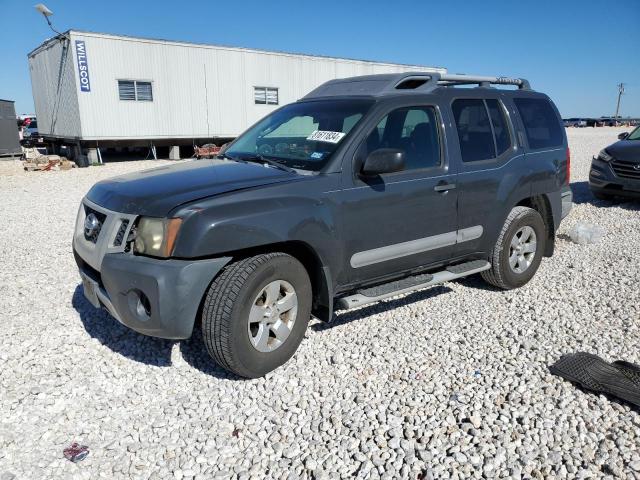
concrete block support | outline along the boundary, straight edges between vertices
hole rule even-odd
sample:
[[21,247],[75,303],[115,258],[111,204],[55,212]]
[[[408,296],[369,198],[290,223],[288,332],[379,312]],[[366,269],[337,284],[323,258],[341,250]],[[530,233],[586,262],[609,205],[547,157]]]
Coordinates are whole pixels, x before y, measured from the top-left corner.
[[98,154],[98,152],[96,148],[89,148],[88,151],[88,159],[90,164],[99,164],[100,162],[100,158]]
[[170,148],[169,155],[169,159],[172,160],[180,160],[180,147],[178,146],[171,146]]

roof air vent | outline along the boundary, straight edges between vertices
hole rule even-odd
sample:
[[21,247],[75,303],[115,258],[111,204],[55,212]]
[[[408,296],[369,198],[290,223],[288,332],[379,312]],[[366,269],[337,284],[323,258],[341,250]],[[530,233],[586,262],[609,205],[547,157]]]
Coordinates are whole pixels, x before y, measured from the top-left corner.
[[429,81],[431,77],[412,77],[404,79],[395,86],[396,89],[416,89]]

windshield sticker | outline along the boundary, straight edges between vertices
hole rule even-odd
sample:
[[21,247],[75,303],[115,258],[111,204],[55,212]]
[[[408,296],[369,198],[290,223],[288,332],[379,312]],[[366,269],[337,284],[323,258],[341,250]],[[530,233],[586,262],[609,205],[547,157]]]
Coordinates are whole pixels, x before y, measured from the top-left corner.
[[322,159],[324,155],[322,152],[313,152],[310,156],[311,159]]
[[307,138],[307,140],[314,141],[318,141],[337,144],[345,135],[343,132],[325,131],[316,130],[310,134]]

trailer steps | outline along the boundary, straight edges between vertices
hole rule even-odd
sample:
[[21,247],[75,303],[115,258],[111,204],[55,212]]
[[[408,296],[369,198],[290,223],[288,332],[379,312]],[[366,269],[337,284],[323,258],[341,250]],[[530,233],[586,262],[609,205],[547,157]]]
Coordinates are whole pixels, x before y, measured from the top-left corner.
[[344,310],[358,307],[372,303],[395,296],[420,290],[432,286],[474,274],[491,268],[491,264],[484,260],[476,260],[456,265],[449,266],[444,270],[428,274],[419,274],[377,286],[360,289],[354,294],[337,299],[336,304],[336,309]]

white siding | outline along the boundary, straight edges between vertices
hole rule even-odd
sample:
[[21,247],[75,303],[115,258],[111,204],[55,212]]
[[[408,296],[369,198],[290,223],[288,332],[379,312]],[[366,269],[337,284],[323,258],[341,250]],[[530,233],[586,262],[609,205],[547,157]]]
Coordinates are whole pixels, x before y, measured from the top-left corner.
[[[423,70],[427,67],[385,64],[204,45],[190,44],[79,32],[71,32],[72,44],[78,39],[85,42],[92,92],[82,92],[72,84],[78,100],[83,139],[137,139],[235,137],[249,126],[279,106],[296,101],[311,90],[327,80],[366,74]],[[153,102],[119,101],[118,79],[151,81],[153,85]],[[279,105],[260,105],[254,103],[254,86],[279,88]],[[48,116],[48,110],[39,110],[36,103],[37,117]],[[34,96],[40,81],[34,80]],[[73,67],[74,79],[77,75],[74,56]],[[35,56],[50,55],[48,50]],[[34,78],[40,75],[32,72]]]
[[75,62],[71,52],[71,48],[68,40],[61,42],[57,42],[47,45],[35,55],[29,57],[29,65],[32,83],[32,90],[38,125],[39,134],[71,138],[81,138],[81,129],[76,84]]

